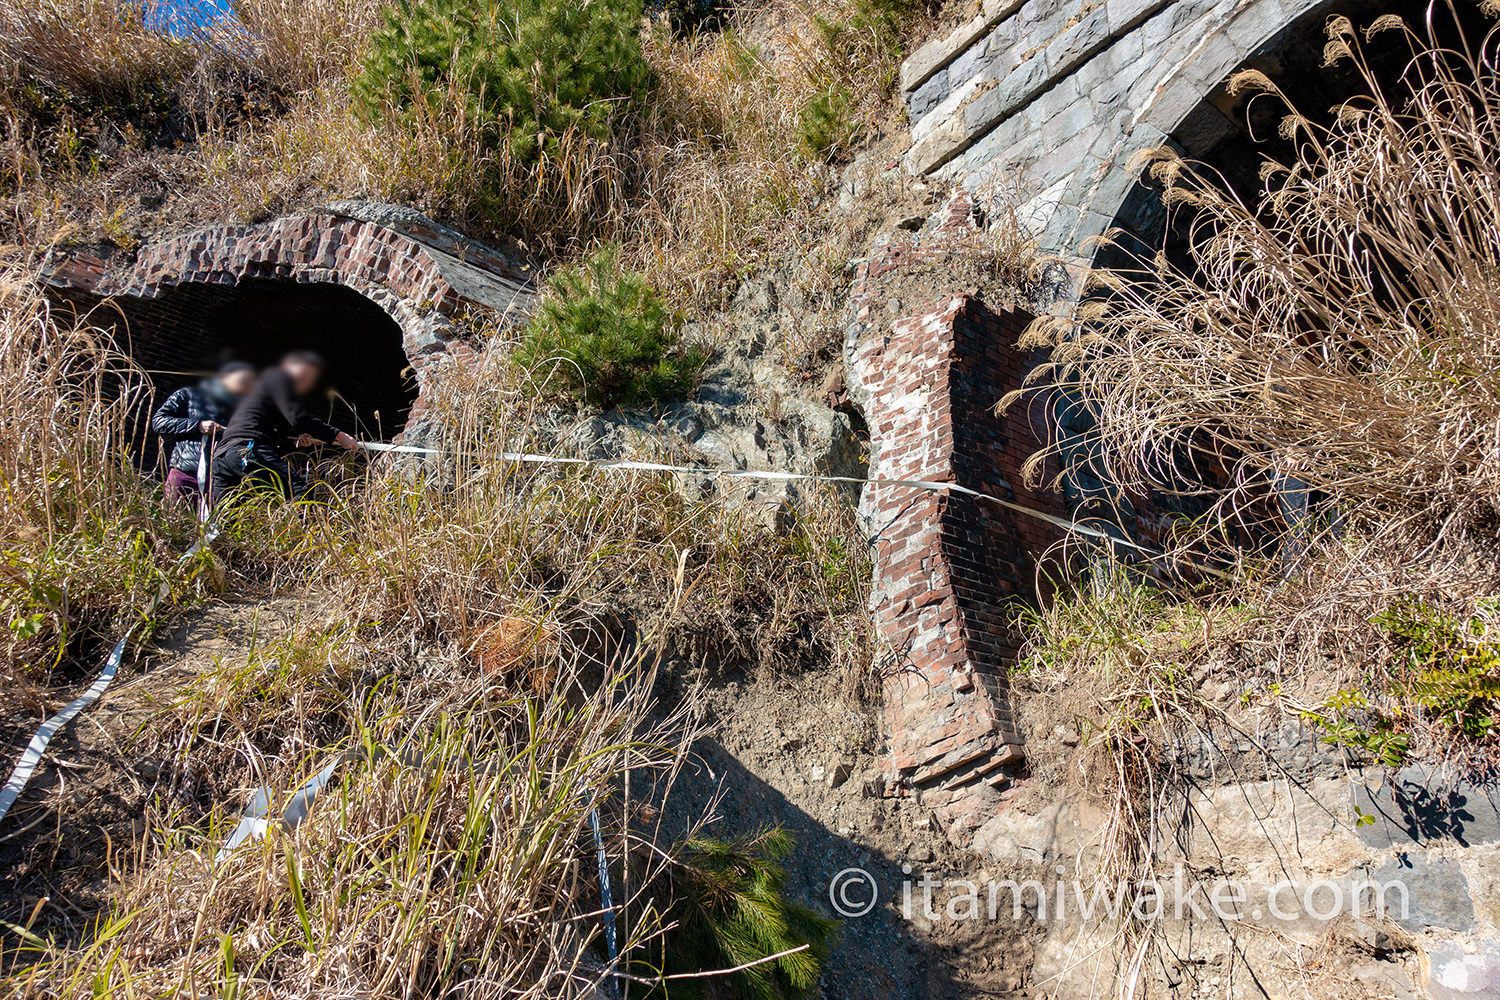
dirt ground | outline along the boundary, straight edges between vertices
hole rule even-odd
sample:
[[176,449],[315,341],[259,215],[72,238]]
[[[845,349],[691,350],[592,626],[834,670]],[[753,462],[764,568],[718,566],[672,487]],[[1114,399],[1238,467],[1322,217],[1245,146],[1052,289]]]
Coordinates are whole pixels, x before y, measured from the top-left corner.
[[[194,797],[192,778],[163,767],[161,761],[141,751],[139,735],[158,705],[168,704],[187,679],[222,660],[245,659],[255,638],[284,632],[297,615],[297,603],[289,599],[214,604],[196,610],[159,639],[145,656],[127,661],[107,693],[54,738],[42,765],[7,817],[0,841],[0,920],[69,942],[80,939],[107,904],[112,874],[132,859],[120,855],[140,842],[147,822]],[[23,726],[23,742],[39,721],[33,718]]]
[[[830,916],[838,916],[830,897],[830,883],[849,868],[869,872],[879,893],[879,902],[867,915],[846,917],[823,978],[823,997],[845,1000],[873,998],[971,998],[1022,995],[1032,957],[1032,930],[1005,921],[929,922],[922,917],[920,889],[914,889],[911,919],[902,913],[903,883],[931,872],[935,878],[981,878],[974,854],[951,847],[929,811],[916,802],[885,795],[888,761],[875,707],[848,704],[835,673],[814,668],[786,677],[723,677],[708,682],[705,693],[714,731],[700,742],[668,808],[684,818],[712,810],[706,833],[724,838],[780,824],[796,836],[796,851],[785,863],[788,895]],[[848,894],[855,902],[865,897],[867,883],[860,881]]]
[[[844,681],[833,670],[812,668],[790,676],[723,675],[696,682],[713,729],[696,745],[668,810],[685,821],[711,810],[707,833],[727,837],[781,824],[794,833],[798,846],[786,865],[788,894],[831,916],[829,881],[844,868],[869,871],[881,898],[870,914],[846,919],[824,976],[824,997],[958,998],[1004,996],[1022,988],[1031,956],[1027,934],[1009,925],[927,925],[918,906],[911,921],[900,914],[901,884],[930,870],[940,877],[973,867],[970,857],[950,848],[928,814],[914,802],[886,796],[882,779],[886,765],[876,708],[846,702]],[[193,674],[248,655],[253,643],[289,630],[300,616],[295,599],[214,604],[197,610],[160,638],[154,650],[126,666],[108,694],[54,739],[43,767],[9,816],[0,844],[0,919],[66,940],[80,940],[107,906],[111,883],[134,860],[121,854],[140,841],[146,825],[179,809],[202,811],[192,776],[176,772],[145,752],[141,731]],[[667,672],[668,697],[684,696],[689,681],[682,671]]]

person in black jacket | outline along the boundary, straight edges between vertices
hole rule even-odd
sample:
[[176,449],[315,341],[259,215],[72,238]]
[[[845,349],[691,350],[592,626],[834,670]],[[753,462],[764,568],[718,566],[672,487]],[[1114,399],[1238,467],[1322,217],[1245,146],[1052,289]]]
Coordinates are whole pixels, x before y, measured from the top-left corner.
[[214,437],[223,431],[237,404],[254,386],[256,379],[254,367],[246,362],[230,362],[220,368],[215,376],[204,380],[199,385],[179,389],[172,393],[151,417],[151,429],[163,437],[168,454],[168,468],[164,491],[168,501],[200,499],[199,466],[202,458],[211,453]]
[[278,365],[262,373],[254,389],[241,401],[216,448],[212,463],[212,481],[215,500],[226,500],[239,488],[256,487],[273,489],[289,500],[294,494],[291,474],[284,454],[305,437],[335,443],[349,451],[359,446],[354,438],[312,415],[308,410],[309,396],[321,379],[327,366],[320,356],[306,350],[287,354]]

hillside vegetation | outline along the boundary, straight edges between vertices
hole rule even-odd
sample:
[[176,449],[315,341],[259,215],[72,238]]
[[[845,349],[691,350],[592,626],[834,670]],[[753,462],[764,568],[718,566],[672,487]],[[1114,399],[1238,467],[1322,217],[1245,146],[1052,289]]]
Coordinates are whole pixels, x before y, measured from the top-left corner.
[[[757,996],[801,996],[816,984],[829,922],[785,899],[775,858],[792,847],[778,830],[730,843],[703,836],[679,814],[669,832],[662,805],[701,723],[701,705],[658,670],[663,661],[788,672],[809,661],[846,670],[852,700],[866,687],[867,570],[848,505],[831,491],[809,490],[789,522],[768,525],[752,508],[690,501],[668,476],[538,473],[500,458],[558,392],[585,405],[650,400],[688,386],[704,359],[677,336],[684,317],[721,300],[728,285],[771,255],[804,251],[841,273],[837,237],[814,218],[831,189],[833,160],[882,113],[905,33],[922,14],[891,0],[745,11],[694,8],[647,14],[627,0],[243,0],[234,21],[167,32],[134,5],[110,0],[0,1],[0,611],[5,721],[17,731],[57,707],[95,670],[101,650],[134,625],[142,656],[169,626],[222,600],[298,595],[298,626],[220,663],[155,704],[118,752],[161,763],[133,839],[95,860],[109,904],[100,913],[31,897],[7,901],[0,932],[2,991],[13,996],[589,996],[628,983],[639,995],[662,991],[663,975],[695,976],[750,963],[727,981]],[[562,358],[562,377],[518,380],[507,357],[448,366],[427,399],[455,458],[414,468],[332,461],[306,503],[249,505],[187,566],[177,558],[199,534],[190,512],[163,504],[158,489],[129,464],[132,411],[151,398],[147,376],[103,332],[56,316],[35,284],[40,258],[49,248],[103,242],[128,250],[155,235],[206,222],[252,221],[341,196],[408,203],[558,267],[553,296],[527,334],[537,362]],[[271,835],[219,862],[247,787],[265,784],[281,802],[331,760],[338,782],[294,836]],[[608,968],[589,814],[597,810],[613,880],[620,961]]]
[[[862,572],[843,554],[855,550],[849,511],[831,494],[811,497],[793,530],[774,534],[745,511],[688,503],[663,476],[535,475],[498,458],[529,405],[493,371],[451,377],[436,402],[461,449],[458,464],[415,479],[399,467],[325,472],[337,485],[302,504],[245,507],[203,557],[178,568],[176,556],[199,531],[188,510],[173,507],[119,455],[130,402],[148,383],[99,333],[54,325],[34,287],[28,258],[8,261],[0,287],[0,388],[6,408],[4,523],[5,717],[18,728],[77,686],[114,635],[139,622],[143,641],[215,594],[299,593],[304,625],[174,690],[130,739],[131,754],[164,762],[139,843],[118,846],[114,903],[80,939],[42,903],[5,913],[6,992],[16,996],[173,995],[183,988],[315,997],[347,989],[392,996],[457,988],[488,996],[585,994],[599,983],[598,885],[578,861],[593,807],[602,812],[627,955],[672,932],[681,866],[653,822],[697,725],[691,699],[671,708],[655,702],[663,653],[791,670],[807,656],[863,669]],[[345,760],[338,789],[293,840],[274,837],[216,863],[252,779],[287,794],[331,759]],[[670,942],[672,952],[717,955],[711,942]],[[139,611],[163,584],[170,598],[144,623]],[[786,960],[805,983],[807,957]]]
[[[765,677],[816,663],[840,672],[851,705],[873,687],[868,550],[846,497],[814,487],[771,519],[716,494],[702,502],[669,475],[528,468],[504,457],[560,405],[587,413],[659,403],[691,391],[714,346],[694,338],[746,277],[774,263],[838,298],[861,247],[828,215],[843,167],[901,125],[890,97],[901,53],[936,13],[908,0],[820,0],[731,10],[685,0],[646,10],[627,0],[240,0],[235,20],[163,31],[151,12],[117,0],[0,0],[0,278],[0,714],[18,731],[71,697],[124,629],[137,627],[133,656],[151,654],[169,627],[221,602],[298,596],[298,621],[155,700],[116,753],[161,762],[140,827],[96,861],[107,902],[97,913],[38,896],[0,902],[0,990],[17,997],[540,997],[812,994],[837,929],[789,897],[780,863],[795,846],[775,828],[719,841],[666,805],[704,720],[696,683],[726,665]],[[1016,612],[1026,639],[1015,688],[1060,718],[1077,756],[1047,794],[1104,804],[1102,879],[1146,880],[1165,861],[1196,786],[1180,750],[1203,733],[1230,732],[1274,779],[1277,760],[1243,721],[1305,723],[1350,769],[1425,760],[1492,774],[1500,764],[1500,391],[1500,100],[1494,36],[1453,52],[1390,17],[1368,26],[1410,41],[1409,96],[1366,65],[1355,25],[1334,19],[1328,57],[1352,62],[1366,89],[1328,124],[1291,106],[1270,77],[1249,72],[1233,85],[1285,104],[1290,161],[1266,164],[1258,198],[1165,148],[1137,162],[1193,234],[1185,253],[1091,274],[1078,310],[1038,321],[1024,343],[1049,352],[1034,378],[1075,402],[1083,430],[1038,458],[1104,486],[1082,507],[1142,544],[1067,539],[1045,604]],[[151,396],[149,377],[100,329],[54,316],[35,279],[47,251],[102,243],[122,250],[195,224],[252,221],[346,196],[405,203],[526,256],[547,274],[542,308],[505,348],[444,360],[425,395],[442,458],[400,465],[324,459],[323,484],[305,503],[247,505],[205,554],[178,565],[202,529],[130,464],[131,413]],[[303,826],[215,859],[253,787],[269,786],[278,804],[330,762],[341,776]],[[982,256],[1016,285],[1033,272],[1030,240],[1011,224]],[[608,956],[591,817],[598,810],[622,958]],[[837,328],[787,361],[815,373],[843,347]],[[956,273],[911,275],[910,295],[952,293]],[[1145,976],[1154,928],[1130,927],[1135,976]]]
[[831,181],[826,164],[883,115],[905,35],[923,16],[912,0],[847,0],[756,8],[742,13],[705,7],[646,16],[632,0],[504,0],[467,3],[414,0],[387,8],[375,0],[242,0],[236,20],[164,35],[137,7],[108,0],[5,0],[0,9],[0,227],[21,243],[44,246],[63,236],[134,244],[158,230],[212,221],[255,220],[329,198],[362,196],[412,205],[481,237],[506,237],[543,256],[574,253],[604,239],[623,245],[622,260],[682,303],[716,300],[725,280],[791,248],[813,257],[822,238],[814,211]]
[[1049,362],[1034,377],[1072,395],[1088,413],[1090,428],[1055,454],[1073,469],[1114,485],[1084,510],[1103,515],[1108,498],[1133,530],[1135,512],[1163,520],[1162,545],[1095,552],[1086,583],[1073,579],[1046,608],[1024,615],[1031,638],[1022,667],[1032,697],[1068,706],[1068,726],[1085,737],[1076,781],[1110,816],[1102,837],[1111,876],[1147,879],[1173,856],[1174,822],[1201,783],[1184,748],[1213,742],[1251,752],[1248,766],[1222,751],[1215,781],[1296,779],[1275,752],[1277,727],[1303,725],[1350,770],[1441,763],[1481,778],[1500,767],[1500,558],[1496,555],[1500,406],[1495,365],[1500,314],[1500,84],[1493,71],[1497,36],[1475,39],[1471,50],[1437,47],[1425,30],[1386,16],[1366,30],[1403,33],[1412,53],[1401,84],[1379,77],[1364,58],[1362,33],[1344,17],[1330,21],[1328,59],[1353,64],[1364,86],[1325,126],[1293,106],[1266,74],[1248,70],[1231,83],[1286,108],[1281,135],[1294,144],[1294,159],[1263,164],[1261,196],[1243,198],[1210,168],[1162,148],[1138,160],[1194,234],[1187,260],[1148,257],[1121,271],[1097,272],[1077,314],[1038,321],[1028,338],[1051,349]]

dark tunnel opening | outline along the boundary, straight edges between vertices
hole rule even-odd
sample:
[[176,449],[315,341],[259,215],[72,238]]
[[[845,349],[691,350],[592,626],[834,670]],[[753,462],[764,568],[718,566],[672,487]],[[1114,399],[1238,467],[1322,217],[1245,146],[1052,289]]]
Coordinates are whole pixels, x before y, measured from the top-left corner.
[[[117,346],[146,370],[153,382],[157,404],[178,387],[193,384],[229,360],[245,360],[261,368],[272,364],[290,349],[311,349],[323,355],[329,362],[325,396],[321,393],[314,411],[336,427],[366,439],[389,439],[402,430],[419,392],[402,345],[402,332],[397,323],[369,298],[338,284],[245,279],[233,285],[187,283],[162,289],[155,298],[120,296],[107,300],[83,292],[54,290],[56,304],[113,333]],[[155,451],[150,440],[142,440],[147,460]]]
[[[1362,33],[1379,15],[1396,14],[1422,34],[1430,26],[1438,43],[1459,50],[1484,38],[1491,22],[1475,7],[1429,6],[1429,0],[1346,0],[1320,5],[1279,32],[1238,68],[1262,70],[1287,96],[1295,108],[1320,125],[1331,123],[1339,104],[1365,94],[1363,82],[1350,60],[1326,63],[1327,22],[1335,15],[1347,15],[1361,34],[1361,48],[1377,78],[1398,103],[1405,88],[1404,71],[1413,54],[1402,31],[1386,31],[1367,37]],[[1268,157],[1284,164],[1296,159],[1293,144],[1277,133],[1288,108],[1278,99],[1249,92],[1232,93],[1228,76],[1173,129],[1169,137],[1183,155],[1208,167],[1247,205],[1256,206],[1265,190],[1260,168]],[[1118,211],[1113,224],[1122,230],[1118,246],[1107,247],[1095,260],[1097,266],[1118,270],[1147,281],[1150,267],[1141,265],[1161,250],[1176,267],[1192,273],[1191,243],[1206,234],[1194,230],[1195,213],[1183,207],[1167,209],[1158,184],[1144,180],[1133,188]]]

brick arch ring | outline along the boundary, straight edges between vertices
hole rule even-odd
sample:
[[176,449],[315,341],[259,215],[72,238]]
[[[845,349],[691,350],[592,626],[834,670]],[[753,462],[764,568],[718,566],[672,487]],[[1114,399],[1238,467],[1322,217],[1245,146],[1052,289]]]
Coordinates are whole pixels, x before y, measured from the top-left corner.
[[84,254],[60,255],[43,263],[44,281],[58,292],[80,292],[96,298],[154,299],[170,289],[189,284],[233,286],[250,279],[342,286],[368,299],[393,320],[401,333],[402,347],[422,386],[424,363],[434,355],[467,350],[465,321],[481,315],[501,325],[523,320],[535,306],[528,268],[498,250],[469,239],[409,209],[361,202],[344,202],[256,225],[212,227],[147,245],[132,260],[122,261]]

